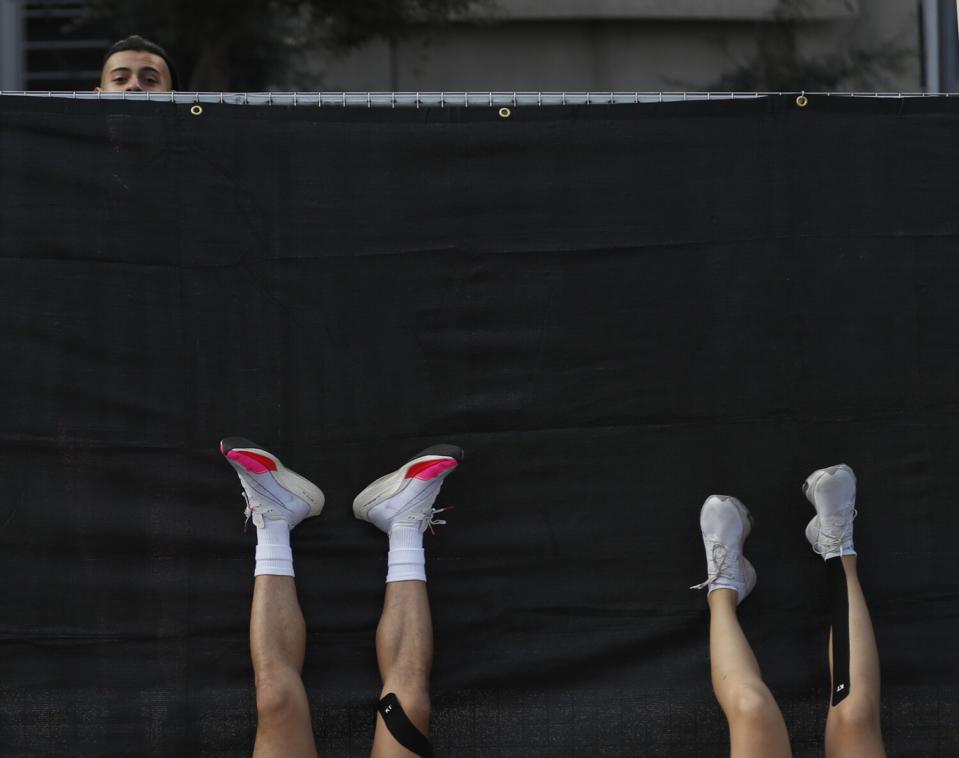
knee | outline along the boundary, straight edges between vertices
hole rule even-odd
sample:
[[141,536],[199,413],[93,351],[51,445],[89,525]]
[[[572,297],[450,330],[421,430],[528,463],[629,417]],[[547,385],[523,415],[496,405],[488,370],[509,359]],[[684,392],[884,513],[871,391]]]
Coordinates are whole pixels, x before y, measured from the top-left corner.
[[383,692],[395,692],[399,696],[401,690],[405,692],[409,691],[413,697],[421,698],[424,694],[428,700],[430,673],[430,666],[417,661],[395,661],[388,669],[383,670]]
[[727,716],[732,720],[760,723],[780,718],[778,708],[773,697],[766,687],[752,684],[744,684],[737,686],[728,699],[729,709]]
[[871,697],[850,697],[831,709],[830,720],[834,722],[835,728],[845,733],[870,734],[876,734],[880,732],[880,723],[879,704]]
[[287,719],[303,707],[302,698],[298,697],[302,685],[297,674],[293,671],[288,672],[274,672],[267,674],[257,674],[255,683],[257,712],[259,722],[281,721]]
[[420,687],[413,687],[397,685],[393,687],[384,686],[381,697],[391,692],[395,694],[403,710],[411,721],[419,727],[429,723],[431,706],[429,693],[428,689]]

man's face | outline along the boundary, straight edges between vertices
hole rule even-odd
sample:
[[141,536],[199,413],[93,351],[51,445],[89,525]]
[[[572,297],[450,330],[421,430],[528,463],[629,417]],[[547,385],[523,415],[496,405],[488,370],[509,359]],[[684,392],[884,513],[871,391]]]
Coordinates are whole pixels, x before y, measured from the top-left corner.
[[172,90],[172,78],[168,66],[162,57],[147,52],[127,50],[115,53],[108,58],[102,69],[100,86],[95,90],[105,92],[139,91],[150,92],[166,92]]

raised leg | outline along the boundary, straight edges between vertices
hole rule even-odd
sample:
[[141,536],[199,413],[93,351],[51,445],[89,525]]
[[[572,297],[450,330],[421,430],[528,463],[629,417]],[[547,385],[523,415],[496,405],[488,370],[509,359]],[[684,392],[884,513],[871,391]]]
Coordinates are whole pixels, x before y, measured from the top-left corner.
[[824,558],[832,603],[832,626],[829,644],[829,660],[832,685],[832,704],[827,719],[825,740],[827,758],[885,758],[880,726],[880,673],[878,653],[870,616],[858,577],[856,552],[853,537],[853,523],[858,513],[856,509],[856,476],[847,464],[839,464],[815,471],[808,476],[802,490],[817,512],[806,528],[806,536],[813,550]]
[[710,610],[710,649],[712,682],[715,695],[728,721],[732,758],[787,758],[792,755],[783,716],[771,693],[762,680],[758,663],[738,621],[737,605],[749,595],[756,583],[756,572],[743,553],[744,543],[752,528],[753,520],[747,508],[733,496],[710,495],[700,511],[700,523],[707,562],[707,579],[693,589],[708,588],[708,603]]
[[232,437],[221,441],[220,450],[239,476],[246,503],[245,515],[256,527],[257,539],[254,589],[250,625],[250,647],[255,679],[258,725],[254,751],[255,758],[313,758],[316,754],[309,708],[301,674],[305,653],[306,630],[295,587],[290,533],[303,519],[319,515],[324,505],[324,495],[317,486],[283,465],[275,455],[246,438]]
[[[845,574],[848,597],[849,670],[850,678],[849,694],[837,705],[830,708],[827,720],[825,738],[827,758],[885,758],[885,754],[880,725],[880,669],[878,653],[869,612],[857,573],[857,557],[852,554],[833,559],[841,561]],[[830,671],[833,675],[832,639],[830,636]]]
[[430,712],[429,682],[433,653],[432,621],[426,585],[425,558],[423,535],[426,529],[446,522],[435,517],[444,509],[434,509],[434,503],[444,480],[464,458],[462,448],[445,444],[426,448],[395,471],[376,480],[359,493],[354,501],[354,516],[371,523],[389,536],[384,606],[376,633],[376,652],[383,686],[376,721],[372,758],[423,756],[431,758],[432,748],[428,740]]
[[[379,668],[383,684],[381,697],[389,693],[395,693],[408,718],[421,733],[428,736],[430,712],[429,682],[433,652],[432,624],[426,582],[414,581],[387,582],[383,610],[376,634],[376,649]],[[377,714],[372,758],[403,757],[416,755],[399,744],[384,723],[382,716]]]
[[734,589],[716,589],[709,594],[708,602],[710,609],[710,649],[712,682],[715,695],[727,719],[729,728],[732,758],[787,758],[792,755],[787,730],[780,710],[768,688],[762,680],[757,660],[740,626],[736,612],[737,594]]
[[305,651],[306,632],[304,619],[298,603],[294,580],[291,576],[258,575],[255,579],[250,628],[250,646],[255,678],[258,724],[253,758],[311,758],[317,755],[306,692],[301,677]]

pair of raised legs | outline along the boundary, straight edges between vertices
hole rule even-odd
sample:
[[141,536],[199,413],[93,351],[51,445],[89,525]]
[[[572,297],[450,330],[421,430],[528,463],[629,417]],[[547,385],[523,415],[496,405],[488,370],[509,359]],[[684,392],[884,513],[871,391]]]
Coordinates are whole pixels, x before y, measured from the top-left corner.
[[[831,598],[832,620],[828,654],[833,693],[825,728],[825,751],[827,758],[884,758],[885,753],[880,726],[880,670],[878,653],[869,612],[857,573],[857,559],[852,538],[852,524],[855,514],[856,480],[850,468],[842,464],[812,473],[803,488],[816,513],[806,530],[807,539],[826,564],[825,582]],[[753,521],[745,507],[735,498],[711,495],[702,508],[701,520],[709,577],[703,585],[709,587],[711,676],[714,693],[728,721],[732,758],[786,758],[792,755],[785,721],[773,695],[763,681],[758,663],[738,621],[737,606],[755,586],[756,573],[741,551]]]
[[[258,722],[253,758],[293,758],[317,755],[307,695],[301,677],[306,645],[305,622],[299,606],[293,577],[262,575],[255,578],[250,627],[250,643],[255,679]],[[376,634],[376,652],[383,687],[380,698],[394,692],[410,721],[422,735],[428,735],[430,714],[429,678],[432,661],[432,626],[425,582],[415,580],[387,583],[384,606]],[[400,744],[385,725],[382,715],[377,714],[371,755],[377,757],[418,755]]]
[[[306,649],[306,628],[296,592],[288,534],[302,519],[320,514],[325,500],[320,489],[283,465],[275,456],[249,440],[228,437],[220,448],[240,477],[247,505],[246,514],[257,528],[256,568],[250,626],[250,644],[255,680],[258,721],[254,758],[295,758],[317,756],[307,695],[301,676]],[[428,739],[430,712],[429,680],[432,662],[432,624],[426,585],[423,531],[436,522],[433,504],[444,479],[464,457],[461,449],[444,444],[424,451],[393,472],[373,482],[354,500],[354,515],[375,525],[389,536],[388,571],[383,609],[376,632],[375,643],[382,686],[371,755],[377,758],[433,755]]]

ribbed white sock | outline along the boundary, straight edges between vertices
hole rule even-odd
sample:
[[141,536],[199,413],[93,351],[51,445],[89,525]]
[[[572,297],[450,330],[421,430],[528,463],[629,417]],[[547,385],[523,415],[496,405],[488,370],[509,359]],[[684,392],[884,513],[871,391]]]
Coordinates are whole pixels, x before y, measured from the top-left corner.
[[420,525],[417,523],[412,525],[398,524],[392,526],[389,535],[388,570],[386,582],[414,580],[426,582],[425,563],[425,553],[422,547],[423,541],[423,534],[420,530]]
[[279,519],[265,519],[263,528],[257,527],[257,543],[255,556],[256,560],[254,576],[265,575],[294,576],[289,526],[285,520]]

